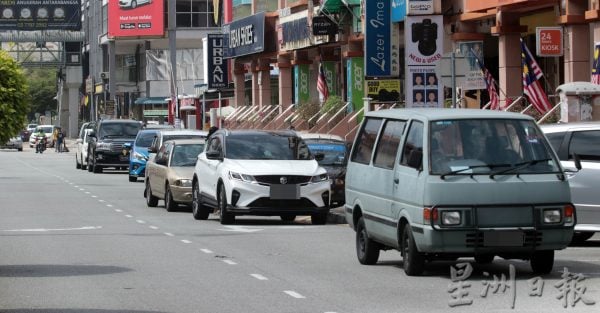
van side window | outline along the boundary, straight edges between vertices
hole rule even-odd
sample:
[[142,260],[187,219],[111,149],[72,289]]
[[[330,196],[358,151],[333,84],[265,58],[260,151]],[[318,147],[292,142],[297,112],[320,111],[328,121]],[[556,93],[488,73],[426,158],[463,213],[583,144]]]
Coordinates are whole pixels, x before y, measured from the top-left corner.
[[374,165],[380,167],[389,169],[393,169],[400,142],[406,123],[405,121],[390,120],[386,122],[376,148],[374,160]]
[[[403,148],[403,152],[400,164],[402,165],[415,167],[413,162],[420,157],[420,162],[417,163],[422,165],[423,143],[423,123],[418,121],[413,121],[410,126],[406,140]],[[411,163],[409,166],[409,161]]]
[[382,123],[382,119],[369,118],[365,121],[355,144],[355,148],[353,152],[351,160],[358,163],[369,164],[372,155],[373,149],[378,132]]
[[593,161],[600,161],[600,131],[578,131],[573,133],[569,146],[569,154],[568,158],[573,160],[573,153],[578,154],[582,160]]

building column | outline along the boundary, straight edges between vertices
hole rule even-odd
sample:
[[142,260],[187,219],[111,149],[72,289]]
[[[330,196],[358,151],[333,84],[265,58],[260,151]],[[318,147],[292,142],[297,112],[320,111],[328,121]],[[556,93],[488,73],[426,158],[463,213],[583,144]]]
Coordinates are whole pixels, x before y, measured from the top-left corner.
[[233,74],[234,90],[234,107],[239,107],[245,104],[245,73],[243,64],[234,64]]
[[288,58],[283,57],[279,57],[277,65],[279,69],[279,82],[278,86],[279,90],[279,103],[281,106],[281,112],[285,111],[293,102],[292,85],[292,66]]
[[251,96],[252,101],[251,105],[259,105],[259,99],[260,101],[259,92],[258,77],[258,73],[256,70],[257,63],[253,60],[250,65],[252,77],[252,98]]
[[591,67],[589,57],[589,52],[594,48],[590,48],[590,27],[586,24],[578,24],[576,25],[567,25],[564,27],[565,35],[565,43],[566,47],[564,55],[564,82],[589,81],[591,73]]
[[260,65],[257,71],[260,76],[259,85],[259,103],[260,107],[271,105],[271,95],[270,72],[270,65],[268,60],[264,60],[259,63]]
[[499,84],[501,92],[499,92],[500,102],[501,107],[505,107],[509,105],[507,98],[514,100],[523,94],[522,79],[521,47],[520,40],[520,32],[527,32],[527,26],[523,26],[519,25],[519,20],[520,16],[517,14],[502,14],[500,11],[496,20],[496,26],[492,27],[492,34],[499,35]]

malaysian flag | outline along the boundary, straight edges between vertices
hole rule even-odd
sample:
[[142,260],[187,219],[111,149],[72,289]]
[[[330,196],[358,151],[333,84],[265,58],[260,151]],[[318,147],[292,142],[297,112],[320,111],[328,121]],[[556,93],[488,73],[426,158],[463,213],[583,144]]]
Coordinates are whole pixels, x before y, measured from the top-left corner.
[[323,63],[321,60],[319,68],[319,72],[317,84],[317,88],[319,93],[319,97],[323,103],[326,101],[329,95],[328,92],[328,88],[326,78],[323,67]]
[[599,42],[595,44],[595,46],[593,60],[593,65],[591,78],[591,82],[595,84],[599,84],[600,86],[600,63],[599,59],[600,51],[600,42]]
[[522,57],[523,77],[523,84],[524,92],[531,104],[542,114],[544,114],[552,108],[552,105],[548,99],[546,94],[542,87],[539,79],[543,76],[541,69],[531,54],[525,43],[521,40]]
[[498,93],[496,89],[496,83],[492,75],[489,71],[478,58],[475,58],[477,63],[482,71],[487,90],[489,94],[490,100],[490,110],[500,110],[499,100]]

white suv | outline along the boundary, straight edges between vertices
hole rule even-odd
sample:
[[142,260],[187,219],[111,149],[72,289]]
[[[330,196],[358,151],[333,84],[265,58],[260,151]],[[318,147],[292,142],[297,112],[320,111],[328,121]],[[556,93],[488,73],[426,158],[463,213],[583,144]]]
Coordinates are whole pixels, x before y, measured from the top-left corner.
[[[216,131],[209,138],[204,152],[198,156],[192,183],[193,195],[193,215],[195,219],[207,219],[211,212],[219,212],[221,225],[233,223],[236,215],[255,215],[268,216],[279,215],[283,221],[293,221],[297,215],[310,215],[313,224],[325,224],[329,210],[330,184],[326,171],[317,162],[302,139],[293,131],[225,130]],[[316,155],[317,160],[323,155]]]

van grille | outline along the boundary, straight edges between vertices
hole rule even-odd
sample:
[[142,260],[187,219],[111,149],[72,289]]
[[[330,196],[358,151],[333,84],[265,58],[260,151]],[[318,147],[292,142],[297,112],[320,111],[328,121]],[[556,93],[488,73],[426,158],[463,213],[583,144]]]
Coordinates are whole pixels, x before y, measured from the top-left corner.
[[[484,244],[484,236],[483,232],[479,231],[480,232],[475,232],[466,234],[466,238],[465,242],[467,247],[472,248],[481,248],[485,247]],[[524,238],[523,247],[535,247],[539,246],[542,242],[542,233],[535,231],[524,231]]]

